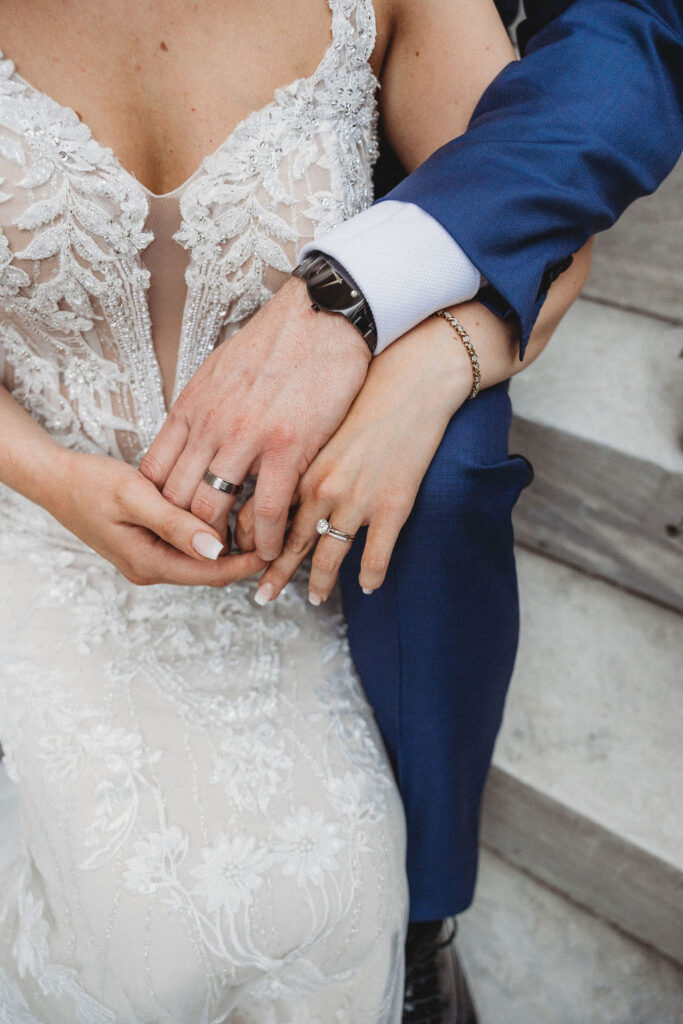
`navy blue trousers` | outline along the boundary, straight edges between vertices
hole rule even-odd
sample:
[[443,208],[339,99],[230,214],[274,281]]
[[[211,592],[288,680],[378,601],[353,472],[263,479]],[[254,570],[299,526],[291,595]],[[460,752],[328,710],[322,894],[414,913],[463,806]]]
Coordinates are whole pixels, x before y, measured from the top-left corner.
[[372,595],[363,595],[357,580],[365,537],[362,530],[343,564],[340,581],[353,658],[388,749],[405,808],[408,830],[407,868],[411,895],[411,920],[439,919],[463,911],[472,901],[476,877],[481,796],[501,719],[518,643],[519,611],[511,511],[521,491],[533,478],[532,466],[524,456],[507,454],[511,411],[507,380],[466,401],[451,421],[424,479],[411,515],[402,529],[384,585]]

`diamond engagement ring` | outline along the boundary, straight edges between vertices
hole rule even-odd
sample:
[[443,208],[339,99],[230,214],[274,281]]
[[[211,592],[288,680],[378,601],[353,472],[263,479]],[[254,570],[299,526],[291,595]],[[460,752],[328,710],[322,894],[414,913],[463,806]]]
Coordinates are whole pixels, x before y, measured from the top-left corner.
[[328,535],[336,539],[349,543],[355,539],[356,536],[334,528],[328,520],[324,519],[320,519],[316,525],[317,532],[322,535]]
[[227,481],[207,470],[203,478],[205,483],[218,490],[227,494],[238,495],[243,491],[243,484],[234,484]]

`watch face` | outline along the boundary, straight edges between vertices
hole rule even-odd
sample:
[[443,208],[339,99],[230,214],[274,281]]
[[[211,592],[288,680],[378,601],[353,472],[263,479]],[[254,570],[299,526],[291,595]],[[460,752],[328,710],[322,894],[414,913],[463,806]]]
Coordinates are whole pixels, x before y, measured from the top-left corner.
[[323,309],[339,311],[352,308],[359,303],[362,299],[358,292],[350,288],[348,283],[327,263],[323,263],[309,273],[307,280],[310,295]]
[[313,255],[301,263],[293,272],[305,280],[313,308],[342,314],[363,336],[371,352],[375,350],[377,339],[376,329],[372,315],[363,295],[352,281],[347,280],[329,261],[324,255]]

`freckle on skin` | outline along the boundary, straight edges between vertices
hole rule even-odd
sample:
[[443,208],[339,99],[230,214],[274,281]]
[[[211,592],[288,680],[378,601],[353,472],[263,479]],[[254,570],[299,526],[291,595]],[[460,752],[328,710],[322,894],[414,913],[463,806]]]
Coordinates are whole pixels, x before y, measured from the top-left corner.
[[168,50],[167,44],[162,40],[161,42],[160,40],[160,49],[164,51]]
[[420,51],[416,51],[415,54],[416,57],[418,57],[420,53]]

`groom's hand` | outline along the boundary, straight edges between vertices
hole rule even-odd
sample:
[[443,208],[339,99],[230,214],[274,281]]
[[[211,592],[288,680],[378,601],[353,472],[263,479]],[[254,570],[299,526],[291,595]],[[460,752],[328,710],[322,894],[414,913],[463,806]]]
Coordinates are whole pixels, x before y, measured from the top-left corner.
[[304,281],[292,277],[244,327],[213,352],[182,391],[159,434],[143,458],[140,469],[172,503],[190,511],[225,534],[228,514],[234,500],[202,481],[206,470],[237,485],[249,474],[259,474],[254,497],[255,548],[261,558],[269,562],[280,554],[290,506],[300,477],[319,450],[339,426],[364,381],[370,359],[369,348],[359,332],[340,315],[313,311]]

